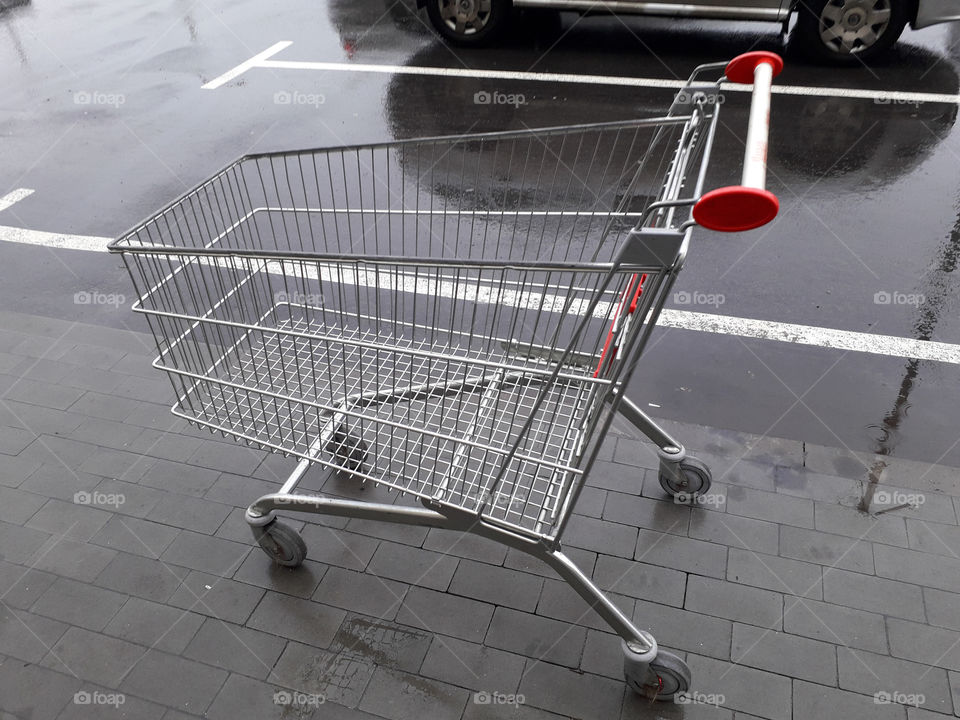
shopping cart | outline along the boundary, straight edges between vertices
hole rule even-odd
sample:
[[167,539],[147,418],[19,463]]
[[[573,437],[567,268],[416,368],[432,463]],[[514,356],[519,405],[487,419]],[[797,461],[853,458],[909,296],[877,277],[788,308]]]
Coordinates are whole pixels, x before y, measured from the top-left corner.
[[[694,224],[725,230],[745,230],[767,222],[777,213],[777,198],[763,189],[771,79],[783,65],[772,53],[748,53],[725,66],[726,80],[754,85],[742,185],[700,195],[720,112],[720,82],[698,79],[725,67],[717,63],[697,68],[665,117],[557,128],[411,140],[370,146],[251,155],[237,161],[110,245],[123,258],[160,351],[154,365],[169,375],[177,398],[173,414],[248,444],[300,458],[283,487],[251,504],[245,515],[260,546],[280,565],[298,566],[308,552],[298,533],[275,518],[279,510],[388,521],[472,532],[531,554],[553,567],[622,638],[626,679],[640,693],[665,700],[690,687],[689,668],[633,623],[561,550],[560,541],[614,414],[620,412],[660,448],[660,485],[681,500],[707,492],[710,471],[622,394],[683,262]],[[310,466],[334,469],[337,482],[373,483],[397,491],[378,504],[295,490]]]

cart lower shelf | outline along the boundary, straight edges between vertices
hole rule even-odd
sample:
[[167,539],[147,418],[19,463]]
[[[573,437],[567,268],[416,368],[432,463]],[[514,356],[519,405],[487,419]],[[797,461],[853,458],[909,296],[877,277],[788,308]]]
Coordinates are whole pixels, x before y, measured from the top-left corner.
[[[443,342],[451,335],[427,337],[403,327],[396,333],[378,329],[377,333],[300,318],[285,318],[274,327],[252,329],[225,351],[205,378],[192,384],[180,399],[174,411],[190,420],[267,448],[301,457],[417,497],[479,514],[528,532],[548,535],[565,510],[565,500],[581,473],[574,467],[595,385],[580,366],[556,380],[549,377],[555,365],[541,358],[508,356],[509,342],[497,355]],[[518,442],[513,458],[508,454]]]

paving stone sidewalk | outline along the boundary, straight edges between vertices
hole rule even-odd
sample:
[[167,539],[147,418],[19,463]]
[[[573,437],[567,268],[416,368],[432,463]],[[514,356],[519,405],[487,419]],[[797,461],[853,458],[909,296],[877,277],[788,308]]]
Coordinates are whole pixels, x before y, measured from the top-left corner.
[[[293,463],[189,427],[168,413],[173,394],[167,380],[151,368],[152,339],[143,334],[0,311],[0,717],[36,720],[84,718],[382,718],[549,719],[562,718],[852,718],[930,720],[960,713],[960,473],[956,469],[865,454],[678,423],[665,424],[714,470],[715,486],[706,503],[690,508],[666,499],[657,482],[655,451],[622,426],[608,438],[564,540],[567,551],[638,624],[687,660],[694,674],[694,703],[649,705],[624,687],[618,640],[551,571],[519,553],[475,536],[356,520],[311,518],[302,528],[310,559],[296,571],[274,567],[254,543],[242,515],[246,505],[284,479]],[[388,495],[318,471],[305,484],[332,494],[378,500]],[[865,496],[873,513],[857,510]]]

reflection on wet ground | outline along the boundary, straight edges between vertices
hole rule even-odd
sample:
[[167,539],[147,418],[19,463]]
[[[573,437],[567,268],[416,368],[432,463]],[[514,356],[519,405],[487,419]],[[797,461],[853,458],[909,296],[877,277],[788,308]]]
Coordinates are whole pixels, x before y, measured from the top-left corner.
[[[923,279],[920,289],[920,300],[917,310],[917,318],[914,328],[914,338],[924,340],[931,340],[943,313],[951,309],[957,295],[957,288],[955,272],[960,256],[960,213],[954,227],[942,244],[935,264]],[[885,458],[895,454],[895,450],[902,437],[911,407],[910,396],[916,384],[923,382],[920,376],[921,362],[911,358],[906,362],[896,398],[890,411],[879,426],[869,426],[870,430],[877,431],[875,453],[879,456],[870,469],[864,495],[858,507],[863,511],[869,511],[872,499],[882,474],[888,465]],[[931,458],[935,462],[939,462],[938,458]]]
[[21,65],[27,65],[27,57],[25,49],[18,30],[13,23],[7,21],[15,17],[15,11],[29,5],[30,0],[0,0],[0,23],[3,27],[5,32],[9,37],[12,46],[15,50]]
[[[837,192],[876,193],[894,185],[924,163],[953,130],[957,114],[957,105],[938,103],[905,104],[831,96],[777,97],[777,119],[771,139],[771,182],[788,195],[799,187],[804,195],[836,197]],[[546,126],[556,122],[558,111],[574,117],[589,117],[603,106],[603,119],[660,114],[662,109],[655,106],[661,92],[630,91],[633,102],[610,107],[602,101],[612,93],[605,89],[573,93],[562,87],[557,95],[525,97],[524,103],[497,107],[477,106],[467,116],[471,125],[456,129],[473,132],[505,128]],[[469,107],[474,86],[461,80],[440,79],[429,86],[407,76],[395,76],[387,93],[387,111],[395,137],[442,133],[450,125],[443,113],[424,118],[411,109],[445,103],[452,107]],[[906,45],[875,73],[900,78],[922,76],[924,89],[955,94],[959,79],[952,65],[933,52]],[[573,43],[561,63],[546,61],[543,67],[563,71],[590,48],[590,58],[609,72],[608,60],[620,55],[623,62],[613,62],[619,75],[632,63],[627,51],[638,42],[632,33],[604,35],[602,44],[597,29],[582,27],[565,37],[561,43]],[[930,340],[948,293],[944,275],[952,270],[953,254],[941,247],[936,269],[927,274],[916,292],[928,298],[918,311],[922,318],[903,334]],[[860,442],[880,455],[891,455],[902,437],[909,395],[920,368],[918,361],[908,361],[894,409],[883,419],[880,438]],[[688,66],[729,53],[738,36],[706,33],[698,35],[702,58],[683,52],[682,59]],[[442,66],[449,49],[436,44],[424,46],[408,60],[412,66]],[[878,77],[865,70],[830,77],[829,85],[859,87],[877,86]],[[715,145],[713,165],[737,169],[741,147],[737,141]],[[642,36],[652,52],[670,52],[666,38],[677,39],[677,31],[653,31]],[[735,129],[745,123],[745,103],[731,103],[724,124]],[[467,54],[457,53],[469,66],[486,66],[482,50]],[[532,51],[515,37],[507,45],[515,60]],[[500,82],[497,87],[503,93],[521,93],[528,85]],[[879,427],[866,421],[853,431],[874,434]],[[862,508],[869,508],[873,483],[867,483]],[[886,467],[882,458],[872,470],[875,476]],[[795,76],[811,68],[792,66]],[[906,435],[924,434],[921,426]],[[909,207],[910,201],[898,196],[898,202]],[[932,284],[937,287],[925,293],[921,288]],[[603,49],[594,53],[593,44]]]
[[[6,73],[1,121],[4,136],[23,138],[4,147],[5,165],[19,184],[38,190],[2,222],[47,230],[112,236],[243,152],[625,119],[661,115],[670,102],[667,89],[336,72],[253,71],[214,93],[198,87],[281,38],[294,41],[284,58],[436,67],[602,74],[669,79],[684,77],[700,62],[728,58],[749,48],[783,50],[776,25],[705,22],[519,13],[507,39],[496,49],[451,49],[433,38],[422,12],[383,0],[340,0],[319,4],[293,0],[275,20],[263,20],[261,6],[249,0],[170,1],[175,23],[147,1],[129,2],[120,9],[85,3],[9,3],[0,12],[0,53],[8,67],[29,66],[30,73]],[[781,196],[781,215],[774,225],[757,234],[722,236],[698,232],[677,290],[725,297],[724,306],[682,309],[910,337],[925,337],[915,315],[926,307],[873,303],[875,293],[896,291],[938,297],[927,284],[944,256],[943,239],[956,223],[956,104],[909,105],[833,96],[777,95],[773,105],[769,186]],[[853,353],[838,360],[837,353],[774,343],[745,344],[734,338],[671,331],[639,368],[632,395],[667,417],[872,451],[879,446],[896,456],[935,460],[955,439],[948,422],[960,401],[957,367],[929,364],[912,376],[902,360]],[[833,69],[811,66],[789,55],[783,84],[957,93],[960,30],[946,26],[906,35],[894,53],[871,68]],[[747,97],[734,91],[727,96],[707,186],[737,181]],[[45,279],[24,248],[6,248],[6,259],[32,269],[5,280],[4,305],[25,302],[55,314],[65,288],[31,292]],[[97,258],[77,258],[71,265],[86,286],[121,290],[121,272],[105,273]],[[960,321],[945,285],[931,338],[960,343]],[[898,422],[895,440],[881,441],[891,399],[908,376],[910,422]],[[281,106],[271,101],[278,90],[325,94],[327,102],[318,108]],[[78,106],[77,91],[124,94],[121,108]],[[522,95],[524,103],[477,105],[478,91]],[[96,29],[78,39],[73,28],[81,17]],[[960,448],[945,459],[960,465]],[[40,41],[58,49],[55,59]],[[791,409],[800,395],[808,405]],[[97,322],[117,323],[105,313]]]
[[[335,0],[328,5],[331,22],[350,53],[381,53],[387,49],[411,50],[411,41],[419,39],[422,49],[403,63],[424,66],[517,69],[545,72],[574,72],[623,76],[685,78],[694,66],[732,57],[748,50],[769,50],[786,56],[787,64],[778,82],[785,84],[814,84],[845,88],[890,89],[945,93],[957,93],[958,79],[944,53],[918,44],[915,36],[908,32],[893,51],[869,65],[839,69],[812,64],[791,50],[776,24],[689,20],[633,16],[610,17],[601,15],[581,17],[574,13],[526,9],[515,12],[508,33],[495,47],[475,49],[449,46],[434,39],[423,12],[417,11],[412,0],[351,2]],[[951,38],[945,44],[954,55],[960,54]],[[953,26],[943,26],[943,33],[959,34]],[[375,27],[369,24],[373,16],[378,18]]]

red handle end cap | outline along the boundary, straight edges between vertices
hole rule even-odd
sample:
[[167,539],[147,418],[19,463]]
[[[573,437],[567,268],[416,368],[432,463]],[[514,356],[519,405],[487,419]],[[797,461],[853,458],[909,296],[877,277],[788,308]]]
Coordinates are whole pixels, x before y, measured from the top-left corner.
[[754,80],[754,70],[761,62],[767,62],[771,64],[773,69],[773,77],[779,75],[785,65],[782,58],[775,53],[767,51],[752,51],[738,56],[729,62],[725,70],[725,75],[729,81],[740,84],[752,84]]
[[730,186],[713,190],[702,196],[693,209],[693,218],[700,226],[713,230],[725,232],[738,232],[750,230],[765,225],[776,217],[779,209],[779,202],[776,196],[769,191],[741,186]]

